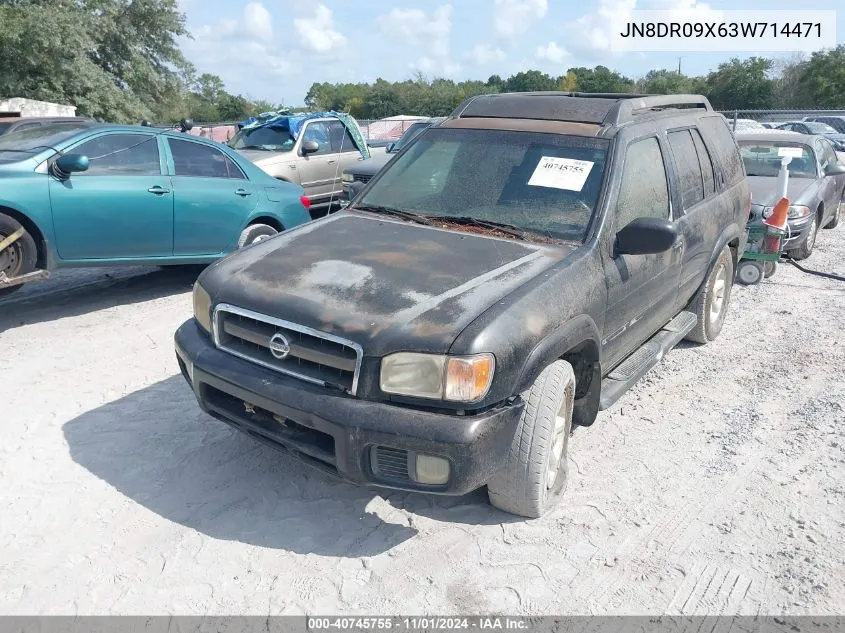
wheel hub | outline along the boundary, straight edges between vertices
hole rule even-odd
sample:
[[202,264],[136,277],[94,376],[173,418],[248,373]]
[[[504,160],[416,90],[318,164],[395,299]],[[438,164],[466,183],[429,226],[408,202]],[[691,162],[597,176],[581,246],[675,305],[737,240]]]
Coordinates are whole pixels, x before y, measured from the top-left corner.
[[727,284],[727,276],[725,264],[720,264],[715,275],[709,313],[711,323],[716,321],[719,317],[723,309],[725,301]]
[[[17,244],[13,243],[1,252],[0,253],[0,270],[8,276],[11,277],[17,274],[20,266],[20,258],[19,247]],[[8,236],[1,233],[0,234],[0,242]]]

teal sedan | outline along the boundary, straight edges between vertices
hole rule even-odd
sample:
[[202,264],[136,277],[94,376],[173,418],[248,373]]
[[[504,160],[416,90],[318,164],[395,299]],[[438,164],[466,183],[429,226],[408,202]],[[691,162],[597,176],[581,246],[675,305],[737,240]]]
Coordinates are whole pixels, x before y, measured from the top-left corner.
[[52,269],[107,265],[176,265],[209,263],[235,250],[310,221],[309,202],[300,186],[275,179],[225,145],[172,130],[90,123],[46,125],[0,136],[0,293],[12,291],[22,283],[47,276]]

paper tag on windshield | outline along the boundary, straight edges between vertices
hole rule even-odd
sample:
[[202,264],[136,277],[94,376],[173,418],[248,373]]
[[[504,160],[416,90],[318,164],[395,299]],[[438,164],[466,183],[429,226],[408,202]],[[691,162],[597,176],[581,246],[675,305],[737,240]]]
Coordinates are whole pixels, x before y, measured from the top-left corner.
[[566,158],[542,156],[527,185],[546,187],[575,191],[581,191],[594,164],[593,162]]
[[783,157],[798,158],[802,158],[803,154],[803,149],[798,147],[778,147],[778,156]]

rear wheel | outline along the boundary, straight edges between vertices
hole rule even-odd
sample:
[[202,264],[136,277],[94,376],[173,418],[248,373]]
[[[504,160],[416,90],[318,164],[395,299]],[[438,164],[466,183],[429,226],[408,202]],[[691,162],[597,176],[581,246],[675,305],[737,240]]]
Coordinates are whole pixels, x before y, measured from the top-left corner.
[[843,203],[840,203],[836,208],[832,218],[824,228],[829,229],[833,229],[838,225],[840,216],[841,207]]
[[697,319],[696,326],[686,335],[686,339],[698,343],[705,344],[714,340],[720,332],[728,309],[734,274],[732,257],[730,249],[726,246],[720,254],[705,280],[692,300],[688,309],[696,315]]
[[252,224],[244,229],[238,241],[238,248],[242,248],[259,242],[274,236],[279,233],[274,227],[264,224]]
[[568,478],[568,442],[571,429],[576,377],[570,364],[560,359],[544,369],[529,390],[522,394],[525,405],[507,460],[502,469],[493,476],[487,484],[489,501],[493,506],[510,513],[536,519],[553,508],[565,491]]
[[772,277],[775,273],[778,266],[778,262],[774,261],[767,261],[764,265],[764,277],[768,278]]
[[[26,232],[0,253],[0,272],[4,273],[6,277],[14,277],[34,271],[37,263],[37,246],[29,232]],[[4,214],[0,214],[0,242],[22,228],[22,225],[13,218]],[[21,284],[0,289],[0,297],[10,294],[20,288]]]

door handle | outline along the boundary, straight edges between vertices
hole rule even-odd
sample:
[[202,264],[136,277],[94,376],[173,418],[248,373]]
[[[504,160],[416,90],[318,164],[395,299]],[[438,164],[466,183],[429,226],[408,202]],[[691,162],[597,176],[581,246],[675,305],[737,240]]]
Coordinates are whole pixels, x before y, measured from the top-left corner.
[[160,186],[156,185],[157,186],[149,187],[147,191],[154,194],[159,195],[169,193],[169,189],[164,188]]
[[332,159],[327,161],[327,164],[335,164],[337,161],[334,159]]
[[253,194],[250,192],[242,188],[237,190],[234,193],[239,196],[244,197],[246,197]]

